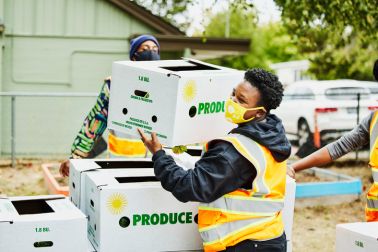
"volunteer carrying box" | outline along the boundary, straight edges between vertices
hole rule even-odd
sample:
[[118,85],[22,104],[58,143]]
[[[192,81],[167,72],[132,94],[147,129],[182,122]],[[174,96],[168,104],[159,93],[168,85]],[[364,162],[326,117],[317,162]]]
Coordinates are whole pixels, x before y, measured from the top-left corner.
[[[86,178],[85,174],[92,172],[95,172],[100,169],[112,170],[116,169],[145,168],[149,168],[153,169],[153,163],[150,158],[135,158],[131,159],[70,159],[69,187],[70,195],[70,199],[73,203],[76,206],[83,212],[86,214],[85,209],[82,203],[85,199],[85,186],[84,188]],[[193,155],[189,155],[188,153],[174,154],[171,150],[167,149],[165,152],[173,157],[177,164],[185,168],[185,169],[194,168],[194,163],[201,157],[197,156],[200,151],[200,147],[192,147],[187,151]]]
[[88,236],[97,251],[101,252],[122,251],[154,252],[159,251],[179,251],[202,250],[202,242],[198,230],[197,223],[198,203],[193,202],[181,203],[169,192],[163,189],[155,177],[152,169],[124,169],[122,170],[98,170],[98,172],[87,173],[86,186],[87,200],[85,204],[88,214]]
[[378,222],[357,222],[359,223],[354,223],[338,224],[336,227],[336,252],[367,252],[378,251]]
[[183,60],[147,61],[122,61],[113,63],[112,72],[112,82],[110,92],[108,127],[135,136],[140,136],[135,128],[141,128],[145,133],[156,132],[162,145],[172,146],[205,142],[214,138],[226,135],[234,126],[224,118],[225,101],[231,94],[234,87],[244,79],[244,72],[214,65],[190,59]]
[[0,251],[5,252],[29,252],[33,251],[58,252],[65,252],[69,251],[82,252],[87,252],[88,247],[87,234],[87,220],[83,213],[78,210],[68,199],[58,195],[51,195],[47,196],[33,196],[2,198],[0,200]]

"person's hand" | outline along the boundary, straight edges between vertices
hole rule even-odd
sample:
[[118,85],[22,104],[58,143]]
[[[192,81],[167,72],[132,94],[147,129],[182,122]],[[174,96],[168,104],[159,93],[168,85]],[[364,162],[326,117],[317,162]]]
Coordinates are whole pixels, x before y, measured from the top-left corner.
[[292,166],[288,166],[287,169],[287,175],[294,179],[295,179],[295,171],[293,167]]
[[158,139],[155,132],[151,133],[151,139],[148,139],[147,137],[140,128],[137,128],[138,131],[141,137],[141,139],[144,144],[151,153],[154,154],[158,151],[162,149],[162,146]]
[[59,171],[61,175],[65,177],[69,176],[69,168],[70,164],[69,163],[69,159],[65,160],[65,161],[61,163]]

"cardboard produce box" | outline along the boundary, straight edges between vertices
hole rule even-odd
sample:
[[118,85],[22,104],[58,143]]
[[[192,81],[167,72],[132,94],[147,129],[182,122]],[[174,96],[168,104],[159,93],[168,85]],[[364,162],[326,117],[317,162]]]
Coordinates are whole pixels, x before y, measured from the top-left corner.
[[288,176],[286,176],[286,181],[285,196],[284,207],[282,211],[282,217],[283,219],[287,242],[287,252],[291,252],[292,250],[292,241],[293,239],[292,234],[293,222],[294,212],[295,202],[296,184],[295,180]]
[[136,128],[141,128],[147,133],[156,132],[162,144],[172,146],[207,142],[209,140],[226,135],[235,126],[226,120],[224,116],[224,109],[225,101],[231,94],[234,87],[244,79],[244,72],[214,65],[191,59],[181,60],[145,61],[136,62],[132,61],[121,61],[113,63],[112,72],[112,81],[110,93],[108,125],[109,128],[135,136],[139,136]]
[[[109,170],[124,169],[148,168],[153,169],[153,163],[150,158],[133,158],[131,159],[71,159],[70,162],[69,189],[70,195],[70,199],[83,213],[87,214],[85,208],[82,203],[85,199],[85,186],[86,173],[95,172],[101,169]],[[172,156],[175,160],[177,164],[185,168],[185,169],[194,168],[194,163],[200,158],[197,153],[200,153],[201,147],[192,147],[187,150],[191,155],[185,152],[180,154],[175,154],[169,149],[165,149],[166,153]]]
[[378,251],[378,222],[359,222],[355,223],[338,224],[336,227],[336,252],[369,252]]
[[87,229],[87,220],[84,214],[77,209],[68,199],[58,195],[50,195],[48,196],[33,196],[2,198],[0,200],[0,251],[5,252],[29,252],[33,251],[58,252],[65,252],[69,251],[82,252],[87,252],[88,247],[86,231]]
[[163,189],[155,177],[152,169],[122,169],[118,170],[100,170],[100,172],[87,173],[86,186],[87,199],[86,205],[88,216],[88,237],[98,252],[126,251],[151,252],[158,251],[185,251],[202,249],[202,243],[196,222],[198,210],[198,203],[193,202],[181,203],[169,192]]
[[85,201],[85,186],[84,188],[86,178],[85,174],[91,172],[95,172],[100,169],[110,169],[149,168],[153,169],[153,163],[150,158],[136,158],[132,159],[70,159],[69,187],[70,195],[70,199],[74,205],[80,209],[83,213],[87,214],[83,205],[81,201]]

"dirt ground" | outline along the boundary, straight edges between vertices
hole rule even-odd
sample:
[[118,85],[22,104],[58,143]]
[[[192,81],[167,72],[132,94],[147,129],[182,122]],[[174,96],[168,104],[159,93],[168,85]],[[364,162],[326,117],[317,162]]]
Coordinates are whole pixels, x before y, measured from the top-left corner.
[[[295,208],[293,232],[293,252],[299,252],[306,251],[310,252],[314,251],[331,252],[335,251],[335,232],[336,224],[343,223],[364,221],[364,209],[366,202],[365,195],[372,183],[371,171],[367,166],[367,162],[338,162],[331,166],[326,168],[335,172],[361,178],[363,186],[363,192],[361,195],[351,202],[332,205],[333,197],[328,197],[324,200],[324,204],[310,207],[300,207],[298,203]],[[297,179],[297,183],[303,182],[301,180],[302,174],[298,174]],[[306,199],[306,201],[314,201],[318,199]],[[303,180],[309,183],[308,178]]]
[[[371,184],[371,171],[367,167],[367,162],[338,162],[326,168],[339,173],[361,178],[364,186],[364,193],[351,202],[332,205],[334,198],[330,197],[322,199],[306,199],[306,201],[319,201],[322,205],[310,206],[299,206],[304,204],[298,204],[295,209],[293,232],[293,252],[300,252],[304,251],[309,252],[330,252],[335,250],[335,228],[336,224],[340,223],[364,221],[364,211],[365,199],[364,195]],[[0,160],[0,195],[14,196],[23,195],[30,195],[49,194],[45,186],[41,166],[42,163],[53,163],[58,161],[56,160],[24,159],[22,161],[18,161],[15,169],[10,168],[10,160]],[[317,178],[312,178],[301,173],[297,174],[297,183],[304,182],[321,181]]]

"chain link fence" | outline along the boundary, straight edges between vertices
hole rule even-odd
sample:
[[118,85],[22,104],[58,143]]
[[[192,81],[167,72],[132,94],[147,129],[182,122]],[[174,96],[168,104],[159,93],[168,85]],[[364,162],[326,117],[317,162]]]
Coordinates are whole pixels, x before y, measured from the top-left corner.
[[49,93],[27,92],[2,92],[0,95],[0,155],[4,158],[11,158],[13,168],[15,165],[16,157],[68,157],[72,142],[88,112],[94,104],[98,93]]

